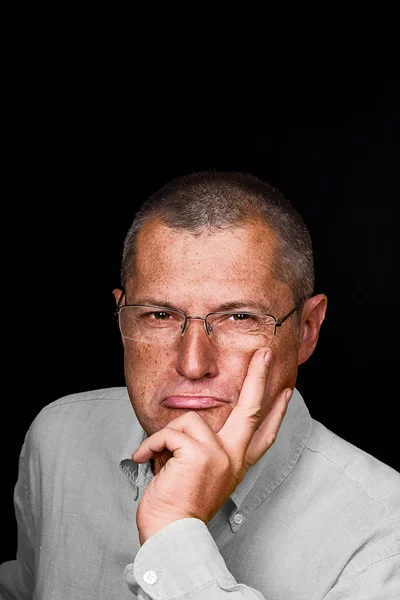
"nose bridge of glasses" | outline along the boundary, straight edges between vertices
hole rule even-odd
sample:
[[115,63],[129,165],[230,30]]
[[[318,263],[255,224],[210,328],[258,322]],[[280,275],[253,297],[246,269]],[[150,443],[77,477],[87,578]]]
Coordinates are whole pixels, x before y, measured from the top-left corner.
[[181,334],[182,338],[185,334],[188,327],[189,321],[190,320],[199,320],[203,321],[204,327],[205,330],[208,336],[210,336],[211,327],[209,325],[206,317],[185,315],[185,320],[182,326],[182,330]]

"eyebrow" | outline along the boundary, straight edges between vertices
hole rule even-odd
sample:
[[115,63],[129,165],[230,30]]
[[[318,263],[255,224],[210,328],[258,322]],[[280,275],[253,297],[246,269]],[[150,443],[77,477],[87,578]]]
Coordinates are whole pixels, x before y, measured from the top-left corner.
[[[245,307],[249,307],[250,311],[261,312],[259,313],[270,314],[271,306],[268,302],[261,302],[249,297],[248,297],[235,301],[230,301],[219,305],[209,312],[232,311],[243,309]],[[148,305],[164,307],[177,310],[183,310],[165,300],[160,300],[153,297],[145,296],[147,297],[142,297],[136,300],[135,304],[144,305]]]

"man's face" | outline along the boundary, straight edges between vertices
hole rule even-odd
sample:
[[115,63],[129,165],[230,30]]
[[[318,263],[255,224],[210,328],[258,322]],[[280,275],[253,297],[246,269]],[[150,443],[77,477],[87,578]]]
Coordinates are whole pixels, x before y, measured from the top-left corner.
[[[174,232],[160,222],[154,221],[145,225],[138,237],[137,254],[132,277],[126,289],[126,303],[168,305],[184,311],[188,315],[204,316],[208,313],[220,310],[223,305],[236,302],[235,310],[271,313],[278,318],[293,309],[293,299],[289,286],[273,277],[271,270],[275,248],[275,235],[264,223],[254,223],[232,229],[196,236],[186,231]],[[126,384],[134,410],[143,428],[149,435],[162,428],[176,417],[191,409],[166,406],[167,399],[183,396],[216,398],[220,400],[216,406],[196,410],[216,433],[221,429],[238,399],[251,357],[255,349],[240,350],[216,345],[207,335],[202,320],[189,320],[185,334],[169,345],[154,345],[123,339]],[[298,331],[294,315],[280,327],[270,344],[274,352],[265,398],[265,414],[276,396],[284,386],[295,386],[298,363]]]

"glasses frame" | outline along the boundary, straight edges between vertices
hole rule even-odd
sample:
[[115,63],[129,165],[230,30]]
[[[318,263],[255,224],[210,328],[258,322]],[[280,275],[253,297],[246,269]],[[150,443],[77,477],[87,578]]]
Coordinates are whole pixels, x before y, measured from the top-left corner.
[[[118,303],[116,311],[114,313],[117,317],[119,323],[119,315],[121,310],[125,307],[139,307],[160,309],[164,309],[167,311],[173,311],[182,315],[184,319],[184,323],[181,327],[181,337],[183,337],[187,329],[189,319],[196,320],[203,320],[206,333],[209,338],[212,331],[212,327],[207,319],[212,315],[216,315],[223,314],[227,315],[234,314],[244,314],[271,317],[274,322],[274,331],[273,336],[275,336],[277,328],[282,326],[283,323],[301,307],[308,298],[303,299],[293,308],[289,312],[279,319],[268,313],[262,313],[250,311],[217,311],[211,312],[204,316],[188,315],[183,311],[179,309],[159,305],[137,304],[120,304],[125,296],[125,292],[123,292]],[[124,338],[128,340],[132,338]],[[140,340],[132,340],[136,342]]]

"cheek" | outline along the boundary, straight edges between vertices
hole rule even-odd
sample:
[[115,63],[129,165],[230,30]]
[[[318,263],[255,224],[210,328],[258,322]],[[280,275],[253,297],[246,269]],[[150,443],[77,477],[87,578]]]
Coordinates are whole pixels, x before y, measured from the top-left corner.
[[221,358],[220,362],[221,368],[221,373],[225,373],[232,385],[237,389],[239,394],[248,370],[251,359],[255,351],[244,352],[244,351],[231,351],[229,353],[225,353]]
[[298,352],[294,337],[298,335],[293,333],[293,335],[283,335],[271,346],[274,353],[274,359],[271,367],[270,374],[267,385],[267,393],[269,397],[274,398],[286,386],[293,388],[296,382],[298,365]]
[[133,396],[137,399],[145,394],[146,395],[158,385],[165,377],[166,373],[170,367],[171,362],[168,349],[148,345],[131,343],[125,344],[124,357],[125,376],[129,390],[133,392]]

